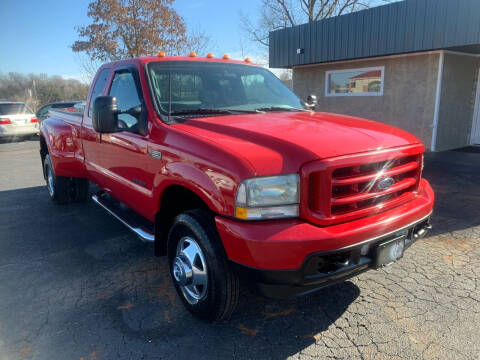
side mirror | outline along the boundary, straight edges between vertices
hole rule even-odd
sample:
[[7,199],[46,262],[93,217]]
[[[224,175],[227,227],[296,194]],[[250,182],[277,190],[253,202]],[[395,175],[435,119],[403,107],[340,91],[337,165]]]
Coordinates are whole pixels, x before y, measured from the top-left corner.
[[142,106],[140,105],[133,107],[125,111],[122,111],[122,113],[125,113],[137,118],[141,115],[142,111]]
[[94,130],[99,133],[112,133],[118,131],[118,117],[117,98],[110,96],[98,96],[95,100],[93,105],[93,109],[92,122]]
[[312,95],[308,95],[306,103],[307,108],[310,110],[314,110],[316,105],[317,105],[317,99],[316,95],[310,94]]

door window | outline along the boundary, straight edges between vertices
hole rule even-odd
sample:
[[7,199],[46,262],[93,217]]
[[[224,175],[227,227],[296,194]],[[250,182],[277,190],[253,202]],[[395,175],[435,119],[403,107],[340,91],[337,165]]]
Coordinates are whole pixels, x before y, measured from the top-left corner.
[[[127,110],[141,105],[141,101],[139,97],[133,74],[130,72],[121,72],[115,74],[110,91],[110,96],[117,97],[117,105],[119,110]],[[131,130],[135,128],[138,124],[138,119],[132,115],[126,114],[118,114],[119,128],[125,127]]]
[[89,111],[88,115],[90,118],[91,114],[91,110],[92,110],[95,99],[102,94],[105,87],[105,85],[109,77],[110,71],[110,69],[106,69],[102,70],[97,79],[95,85],[93,89],[92,94],[90,101]]
[[42,117],[47,115],[48,112],[51,106],[49,105],[42,107],[39,111],[38,109],[37,116],[38,116]]

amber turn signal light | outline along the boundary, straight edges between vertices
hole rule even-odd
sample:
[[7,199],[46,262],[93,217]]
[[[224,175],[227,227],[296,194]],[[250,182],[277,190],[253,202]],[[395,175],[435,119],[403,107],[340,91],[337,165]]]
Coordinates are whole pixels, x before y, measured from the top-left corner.
[[240,219],[245,220],[247,219],[248,213],[246,208],[242,207],[236,207],[235,210],[235,216]]

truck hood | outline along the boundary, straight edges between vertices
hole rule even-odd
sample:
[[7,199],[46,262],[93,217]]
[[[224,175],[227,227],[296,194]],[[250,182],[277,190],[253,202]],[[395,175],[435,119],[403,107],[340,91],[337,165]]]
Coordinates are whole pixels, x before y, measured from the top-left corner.
[[421,143],[416,137],[402,130],[385,124],[363,119],[329,113],[289,112],[222,116],[191,119],[181,124],[173,125],[177,128],[215,143],[221,148],[234,153],[248,161],[252,165],[256,176],[284,173],[298,172],[302,164],[314,160],[389,148]]

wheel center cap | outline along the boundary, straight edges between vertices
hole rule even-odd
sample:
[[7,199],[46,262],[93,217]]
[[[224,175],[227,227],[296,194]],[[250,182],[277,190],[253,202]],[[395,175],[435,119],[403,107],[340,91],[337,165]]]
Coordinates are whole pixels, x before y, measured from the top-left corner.
[[175,281],[181,285],[186,285],[190,283],[191,283],[193,275],[192,272],[192,268],[189,263],[185,260],[178,256],[174,259],[173,266],[173,274]]

